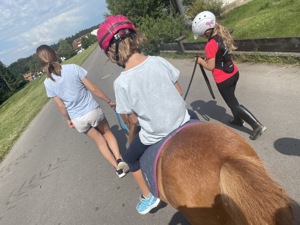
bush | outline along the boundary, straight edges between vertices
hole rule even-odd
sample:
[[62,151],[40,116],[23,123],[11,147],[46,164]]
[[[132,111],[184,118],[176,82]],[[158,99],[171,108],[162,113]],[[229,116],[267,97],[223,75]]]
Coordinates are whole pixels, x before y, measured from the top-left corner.
[[213,0],[209,1],[201,0],[195,0],[193,1],[186,1],[186,4],[188,4],[186,8],[185,13],[188,19],[193,20],[196,16],[199,13],[203,11],[210,11],[215,14],[216,17],[218,17],[221,15],[223,2],[222,0]]
[[137,25],[138,31],[144,33],[148,41],[144,44],[143,48],[143,52],[150,55],[159,54],[159,45],[165,43],[170,43],[174,42],[174,40],[187,32],[186,28],[183,21],[183,17],[179,15],[175,16],[169,15],[164,17],[154,19],[150,17],[145,17],[141,18]]

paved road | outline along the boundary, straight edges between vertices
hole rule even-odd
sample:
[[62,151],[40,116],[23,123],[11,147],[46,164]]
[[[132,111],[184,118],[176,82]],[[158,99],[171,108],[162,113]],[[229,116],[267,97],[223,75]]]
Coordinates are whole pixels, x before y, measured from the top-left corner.
[[[157,212],[143,216],[138,215],[135,208],[140,193],[130,174],[122,179],[117,178],[113,169],[103,158],[98,151],[94,143],[85,136],[79,134],[74,130],[68,128],[66,123],[56,108],[53,102],[49,102],[40,113],[32,122],[0,166],[0,225],[117,225],[121,224],[158,225],[189,225],[181,215],[168,205],[162,205]],[[253,112],[268,128],[265,134],[259,139],[255,141],[248,139],[250,131],[249,127],[242,128],[236,131],[249,141],[256,150],[273,176],[287,191],[296,202],[300,203],[300,154],[299,113],[300,109],[299,98],[300,76],[299,67],[249,64],[250,63],[239,63],[241,74],[240,80],[236,91],[239,101]],[[188,96],[186,100],[189,107],[199,113],[207,115],[213,122],[224,123],[231,118],[229,110],[221,98],[211,77],[210,80],[217,99],[212,99],[198,68]],[[89,78],[102,88],[113,99],[112,83],[120,71],[118,67],[109,63],[98,48],[83,65],[89,72]],[[114,113],[106,104],[99,100],[109,121],[113,131],[119,140],[121,151],[125,148],[126,136],[119,127]],[[169,60],[182,71],[180,82],[185,91],[190,80],[193,64],[192,60]]]

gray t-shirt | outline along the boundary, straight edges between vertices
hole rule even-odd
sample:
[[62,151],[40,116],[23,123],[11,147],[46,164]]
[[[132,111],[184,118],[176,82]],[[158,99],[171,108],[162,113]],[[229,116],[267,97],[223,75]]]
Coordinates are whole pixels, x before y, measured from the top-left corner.
[[52,81],[49,77],[45,79],[44,84],[46,91],[48,97],[52,98],[56,96],[60,98],[63,102],[66,108],[71,119],[76,118],[82,116],[91,111],[99,106],[99,105],[94,99],[91,93],[85,86],[81,81],[87,76],[87,71],[81,67],[77,65],[73,64],[66,64],[62,65],[61,76],[56,76],[58,75],[52,74],[52,75],[55,80],[56,81]]
[[146,60],[137,66],[131,69],[121,73],[114,83],[114,89],[116,97],[116,111],[121,114],[130,114],[134,112],[138,115],[138,118],[141,129],[139,136],[143,144],[150,145],[159,141],[171,132],[191,119],[187,111],[185,102],[173,84],[178,80],[180,72],[170,63],[161,57],[149,56]]

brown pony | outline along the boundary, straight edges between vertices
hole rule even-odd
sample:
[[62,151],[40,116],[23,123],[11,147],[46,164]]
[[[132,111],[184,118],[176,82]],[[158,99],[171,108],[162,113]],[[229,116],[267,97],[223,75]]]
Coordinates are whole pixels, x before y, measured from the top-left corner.
[[253,148],[239,135],[226,126],[209,123],[198,123],[190,125],[171,138],[169,142],[165,145],[158,159],[157,172],[157,180],[160,198],[164,201],[181,212],[192,225],[292,225],[293,221],[293,216],[291,206],[291,201],[288,196],[283,190],[270,176]]

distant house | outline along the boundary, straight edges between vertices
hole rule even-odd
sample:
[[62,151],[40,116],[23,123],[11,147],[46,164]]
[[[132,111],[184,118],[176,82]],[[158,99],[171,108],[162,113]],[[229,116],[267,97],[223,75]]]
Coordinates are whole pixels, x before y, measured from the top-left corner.
[[[84,36],[85,37],[88,38],[88,34],[87,34],[83,36],[82,36],[79,38],[75,39],[72,43],[73,50],[78,51],[82,49],[81,40]],[[91,32],[89,33],[95,36],[97,36],[97,33],[98,29],[96,29]]]
[[82,49],[81,48],[81,37],[76,39],[72,42],[72,46],[75,51]]
[[30,72],[23,74],[23,78],[28,81],[30,82],[42,76],[44,73],[40,71],[41,72],[30,73],[32,72]]
[[34,80],[33,79],[32,74],[30,73],[27,73],[23,74],[24,79],[30,81]]

